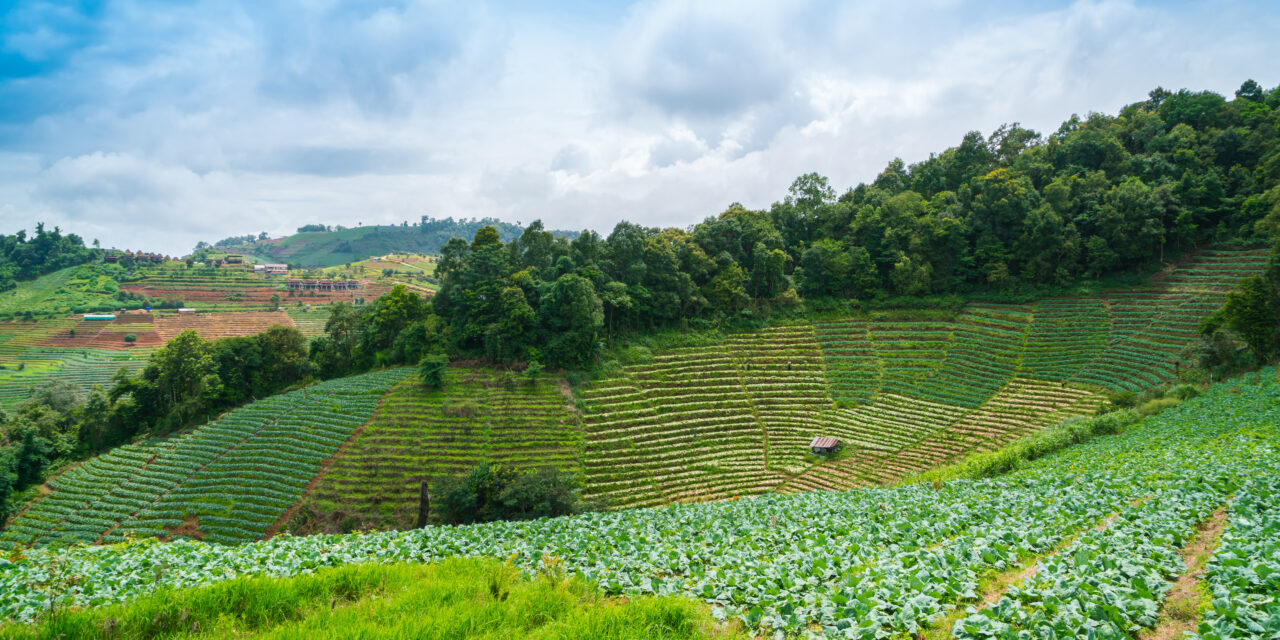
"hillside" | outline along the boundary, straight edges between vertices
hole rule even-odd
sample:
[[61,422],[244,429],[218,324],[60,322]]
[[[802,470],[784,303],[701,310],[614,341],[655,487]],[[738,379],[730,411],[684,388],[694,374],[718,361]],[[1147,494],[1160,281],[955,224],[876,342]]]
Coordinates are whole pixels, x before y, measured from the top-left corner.
[[330,381],[263,400],[229,412],[215,420],[172,438],[149,438],[92,459],[50,482],[53,493],[19,514],[0,535],[0,541],[9,543],[116,542],[129,535],[200,538],[224,543],[262,537],[287,509],[299,500],[322,465],[371,415],[385,391],[409,373],[402,368]]
[[[258,526],[233,528],[211,539],[242,541],[258,538],[279,518],[279,529],[299,532],[411,527],[416,517],[419,483],[487,461],[530,467],[549,465],[583,474],[587,496],[616,508],[714,500],[754,494],[882,485],[978,451],[986,451],[1073,416],[1092,415],[1110,393],[1149,389],[1173,380],[1197,338],[1199,321],[1219,306],[1225,290],[1266,264],[1265,250],[1219,248],[1205,251],[1179,267],[1158,275],[1149,286],[1091,297],[1053,298],[1025,304],[970,303],[950,318],[899,311],[789,324],[728,336],[709,345],[668,350],[581,389],[581,409],[560,379],[544,380],[534,387],[507,374],[482,368],[451,368],[443,391],[426,391],[403,369],[396,387],[386,382],[376,411],[371,405],[314,464],[293,497],[251,514]],[[68,503],[63,492],[79,490],[75,480],[58,479],[53,495],[13,522],[8,541],[71,539],[43,514],[44,505]],[[261,325],[293,322],[285,313],[165,317],[155,320],[157,337],[191,327],[213,337],[236,315]],[[330,424],[327,405],[294,404],[297,393],[252,404],[234,414],[276,416],[287,408],[293,425]],[[110,453],[81,468],[104,465],[146,478],[152,466],[136,469],[156,444],[145,443]],[[847,447],[830,461],[808,453],[807,444],[818,434],[839,437]],[[285,453],[306,442],[286,432],[262,446]],[[192,480],[177,478],[169,486],[198,493]],[[164,516],[171,527],[188,514],[172,511]],[[236,490],[256,492],[256,479]],[[241,517],[230,508],[212,516]],[[141,527],[136,531],[163,534],[161,529]],[[305,320],[313,331],[321,318]],[[201,429],[222,430],[220,421]]]
[[[295,326],[292,316],[283,312],[243,311],[208,314],[184,314],[137,311],[118,313],[113,321],[84,320],[81,316],[28,321],[0,322],[0,407],[11,405],[24,399],[46,382],[57,380],[72,383],[80,393],[98,385],[109,387],[112,378],[121,367],[134,372],[144,367],[153,351],[186,329],[194,330],[206,339],[257,334],[275,325]],[[300,331],[313,334],[320,332],[308,318],[321,316],[323,307],[309,311],[305,308],[289,312],[301,318]]]
[[[1073,415],[1091,415],[1109,393],[1147,389],[1174,379],[1180,366],[1192,366],[1187,350],[1198,339],[1198,323],[1220,305],[1224,293],[1244,275],[1258,272],[1266,265],[1266,251],[1211,249],[1141,289],[1109,292],[1099,297],[1050,299],[1022,305],[970,303],[951,320],[917,319],[908,311],[787,325],[729,337],[725,342],[653,354],[651,362],[630,366],[584,390],[586,443],[583,459],[589,492],[618,506],[643,506],[712,499],[776,490],[837,489],[885,483],[977,450],[987,450]],[[848,445],[844,454],[827,463],[807,453],[807,443],[818,434],[839,437]]]
[[[450,218],[443,220],[424,218],[422,222],[409,225],[375,225],[320,231],[302,231],[285,237],[239,243],[217,243],[216,250],[253,256],[265,262],[281,262],[306,267],[329,267],[395,253],[439,254],[444,245],[453,237],[472,238],[481,227],[493,226],[504,242],[520,237],[523,228],[517,225],[493,219],[454,220]],[[568,232],[554,232],[563,237],[575,235]]]
[[[129,600],[161,587],[190,587],[248,575],[292,575],[355,562],[420,562],[460,556],[506,557],[531,570],[549,557],[613,595],[684,594],[709,604],[715,616],[740,619],[749,629],[859,638],[906,636],[925,630],[933,637],[982,638],[1051,637],[1123,637],[1146,626],[1174,638],[1199,623],[1202,638],[1256,638],[1274,614],[1280,584],[1275,583],[1274,546],[1280,512],[1280,381],[1274,368],[1227,382],[1125,430],[1043,458],[1004,478],[837,492],[813,492],[692,505],[598,513],[556,519],[342,536],[286,537],[234,547],[183,541],[164,545],[134,544],[104,549],[34,549],[13,557],[0,577],[0,614],[25,621],[51,608]],[[1213,590],[1213,602],[1183,599],[1202,584]],[[1173,617],[1176,611],[1190,611],[1190,622]]]

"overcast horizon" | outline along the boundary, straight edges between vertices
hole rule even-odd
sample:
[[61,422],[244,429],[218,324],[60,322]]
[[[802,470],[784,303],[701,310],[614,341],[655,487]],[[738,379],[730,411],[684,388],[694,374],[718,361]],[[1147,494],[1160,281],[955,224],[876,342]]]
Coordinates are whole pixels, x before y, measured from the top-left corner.
[[422,217],[493,217],[526,224],[539,218],[550,228],[607,232],[622,218],[648,226],[688,226],[737,202],[760,209],[783,197],[795,176],[816,170],[839,191],[871,179],[895,156],[911,164],[959,143],[966,131],[990,132],[1015,120],[1046,135],[1073,114],[1113,113],[1157,87],[1216,91],[1229,97],[1249,77],[1269,89],[1280,83],[1280,9],[1263,2],[938,2],[918,3],[614,3],[577,7],[564,2],[533,8],[517,3],[360,2],[233,3],[81,2],[75,9],[22,1],[0,14],[0,218],[5,234],[43,222],[108,246],[185,254],[198,242],[264,231],[275,237],[310,223],[350,226],[412,222]]

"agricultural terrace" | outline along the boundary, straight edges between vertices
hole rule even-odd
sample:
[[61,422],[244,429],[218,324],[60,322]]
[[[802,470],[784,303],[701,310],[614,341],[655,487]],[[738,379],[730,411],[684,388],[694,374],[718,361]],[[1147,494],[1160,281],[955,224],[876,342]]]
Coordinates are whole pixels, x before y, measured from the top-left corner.
[[[1199,338],[1197,327],[1239,279],[1265,268],[1266,251],[1220,249],[1207,252],[1164,274],[1149,287],[1088,298],[1047,299],[1031,304],[970,303],[952,319],[918,318],[907,312],[887,312],[733,335],[717,346],[671,350],[584,389],[588,491],[616,506],[644,506],[754,494],[774,490],[838,489],[886,483],[976,451],[995,449],[1020,436],[1070,417],[1093,414],[1108,392],[1144,390],[1173,380],[1187,348]],[[816,435],[839,437],[846,450],[829,461],[809,454],[805,445]]]
[[[74,384],[86,391],[96,385],[109,386],[110,380],[121,367],[134,371],[144,366],[153,348],[142,344],[153,344],[154,327],[146,328],[138,315],[122,316],[120,323],[99,321],[95,324],[82,320],[78,317],[28,321],[0,322],[0,407],[9,406],[28,398],[36,388],[50,380],[63,380]],[[125,337],[136,331],[137,342],[126,342]]]
[[167,342],[186,330],[195,330],[203,339],[212,340],[229,337],[254,335],[265,331],[276,325],[295,326],[292,318],[283,311],[247,311],[207,314],[181,314],[160,316],[156,321],[157,330],[161,337]]
[[302,307],[290,305],[285,311],[292,320],[294,325],[309,339],[325,335],[325,326],[330,315],[330,307],[326,305],[309,305]]
[[582,435],[579,417],[558,379],[545,379],[532,386],[522,380],[514,382],[508,374],[482,369],[449,368],[444,390],[428,390],[412,376],[388,392],[372,420],[342,451],[324,473],[308,501],[319,515],[339,513],[364,527],[412,527],[417,515],[420,482],[466,470],[483,461],[533,468],[548,466],[571,472],[579,470]]
[[408,369],[394,369],[329,381],[238,408],[180,435],[130,444],[86,462],[50,482],[51,492],[17,515],[0,536],[0,544],[24,544],[116,542],[130,535],[185,537],[228,543],[259,539],[299,499],[325,462],[371,417],[382,394],[410,373]]
[[197,308],[202,311],[226,311],[260,309],[270,306],[272,297],[279,296],[281,305],[294,303],[321,304],[337,301],[353,302],[358,298],[372,300],[389,291],[390,285],[373,284],[361,289],[334,291],[288,292],[286,282],[291,276],[265,276],[242,270],[209,268],[193,270],[176,269],[158,272],[120,286],[127,292],[158,298],[180,300],[184,306]]
[[[960,639],[1076,637],[1125,638],[1136,630],[1162,625],[1160,607],[1187,569],[1181,553],[1194,547],[1209,557],[1204,579],[1214,596],[1203,616],[1205,638],[1265,638],[1280,592],[1274,548],[1280,525],[1280,387],[1274,368],[1226,383],[1124,430],[1037,460],[1012,475],[986,480],[757,497],[731,501],[596,513],[561,518],[342,536],[283,537],[234,547],[183,541],[167,544],[138,543],[106,548],[39,548],[12,556],[0,578],[0,615],[27,621],[51,609],[127,600],[165,586],[197,586],[243,575],[293,575],[351,563],[427,562],[457,556],[509,558],[530,572],[551,557],[611,595],[684,594],[707,603],[715,616],[740,619],[755,633],[855,638],[909,637],[933,629]],[[1196,530],[1226,519],[1226,534],[1196,543]]]

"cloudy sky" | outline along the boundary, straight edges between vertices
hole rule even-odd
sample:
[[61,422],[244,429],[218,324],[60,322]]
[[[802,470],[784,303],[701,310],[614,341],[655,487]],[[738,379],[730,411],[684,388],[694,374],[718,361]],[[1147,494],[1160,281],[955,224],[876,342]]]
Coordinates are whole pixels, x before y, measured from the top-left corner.
[[1073,113],[1112,112],[1156,87],[1210,89],[1229,95],[1248,77],[1269,88],[1280,82],[1280,12],[1272,2],[981,1],[874,2],[525,2],[143,1],[18,2],[0,13],[0,231],[11,233],[41,220],[110,246],[186,253],[196,241],[264,231],[277,236],[309,222],[349,225],[412,221],[421,216],[494,217],[527,223],[541,217],[550,227],[607,231],[621,218],[655,226],[687,226],[736,202],[759,208],[781,198],[796,175],[817,170],[841,190],[874,177],[895,155],[911,163],[959,142],[964,133],[1015,121],[1047,133]]

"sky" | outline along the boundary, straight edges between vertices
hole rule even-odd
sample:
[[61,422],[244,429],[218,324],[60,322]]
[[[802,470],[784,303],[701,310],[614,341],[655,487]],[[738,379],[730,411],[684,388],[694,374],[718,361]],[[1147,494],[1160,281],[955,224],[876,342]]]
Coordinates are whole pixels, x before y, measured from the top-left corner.
[[985,1],[755,2],[526,2],[141,0],[33,2],[0,2],[0,232],[11,233],[41,221],[110,247],[186,254],[198,242],[251,233],[286,235],[304,224],[384,224],[429,217],[493,217],[526,224],[539,218],[550,228],[607,232],[621,219],[651,226],[687,227],[736,203],[759,209],[781,199],[796,176],[817,171],[839,191],[871,180],[895,157],[914,163],[959,143],[965,133],[1017,122],[1047,135],[1073,114],[1113,113],[1157,87],[1211,90],[1230,96],[1249,77],[1270,88],[1280,83],[1280,9],[1275,2]]

